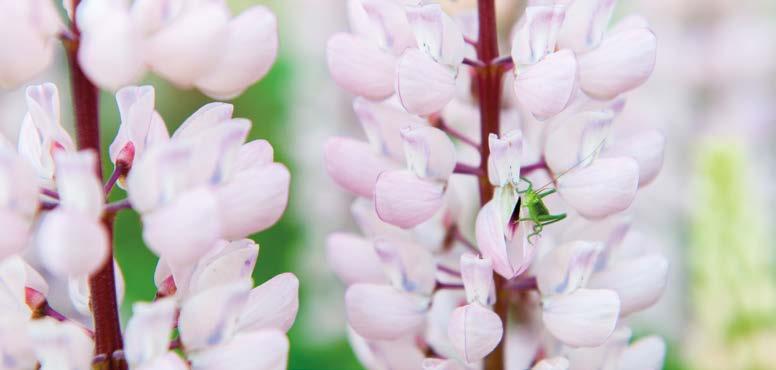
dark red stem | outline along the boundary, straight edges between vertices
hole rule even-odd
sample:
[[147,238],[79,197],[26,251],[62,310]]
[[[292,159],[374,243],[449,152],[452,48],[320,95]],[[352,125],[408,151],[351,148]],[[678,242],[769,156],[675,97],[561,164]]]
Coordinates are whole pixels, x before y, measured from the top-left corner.
[[[86,77],[77,60],[80,33],[75,20],[77,6],[81,0],[74,0],[72,9],[73,19],[70,26],[70,30],[73,38],[64,41],[67,51],[70,70],[72,95],[74,108],[78,149],[93,149],[101,159],[101,152],[99,124],[99,89]],[[115,286],[112,242],[104,265],[88,279],[91,298],[90,303],[94,318],[95,336],[95,353],[113,353],[123,348]],[[109,214],[103,218],[103,223],[108,232],[111,241],[113,237],[113,215]],[[111,370],[120,370],[126,367],[119,362],[111,361],[105,366]],[[101,161],[99,160],[95,169],[97,176],[102,179]]]
[[[482,174],[479,178],[480,201],[483,205],[493,198],[493,188],[488,179],[487,172],[487,160],[490,154],[488,138],[491,133],[500,134],[500,106],[502,86],[501,86],[504,67],[494,63],[499,57],[496,17],[495,0],[478,0],[478,11],[479,25],[477,47],[477,55],[479,60],[484,63],[486,67],[476,69],[476,78],[478,97],[480,108],[480,144],[480,167]],[[506,330],[508,319],[508,290],[505,286],[507,280],[495,273],[495,284],[497,295],[497,301],[493,308],[495,313],[500,317]],[[503,370],[505,366],[505,353],[506,335],[494,350],[485,359],[484,370]]]

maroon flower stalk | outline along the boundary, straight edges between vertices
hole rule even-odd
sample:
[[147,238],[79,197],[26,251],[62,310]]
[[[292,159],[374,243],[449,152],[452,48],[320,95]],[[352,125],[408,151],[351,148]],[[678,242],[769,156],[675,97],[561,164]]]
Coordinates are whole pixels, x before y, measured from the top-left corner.
[[[501,86],[504,67],[495,62],[499,56],[496,20],[495,0],[478,0],[478,12],[479,22],[478,39],[476,45],[478,60],[483,63],[482,67],[476,68],[476,78],[478,99],[480,107],[480,125],[481,131],[479,189],[482,206],[493,198],[493,188],[489,181],[487,173],[487,161],[490,154],[488,138],[491,133],[500,134],[500,114]],[[493,308],[495,313],[499,316],[506,329],[508,322],[508,299],[509,291],[506,285],[506,279],[494,273],[497,300]],[[505,368],[505,352],[506,334],[494,351],[485,358],[484,370],[501,370]]]
[[[103,219],[103,223],[108,232],[110,243],[109,253],[105,263],[100,269],[89,278],[89,286],[91,298],[90,304],[94,318],[95,354],[105,354],[107,359],[111,358],[113,353],[122,349],[123,347],[115,285],[112,244],[114,215],[108,213]],[[102,178],[100,137],[99,126],[99,90],[85,75],[80,66],[77,57],[78,53],[80,32],[76,24],[76,9],[81,0],[73,0],[73,8],[71,13],[73,17],[70,27],[74,39],[66,41],[71,79],[72,96],[75,115],[75,121],[78,150],[93,149],[98,155],[98,164],[95,170],[99,178]],[[113,370],[126,369],[124,364],[109,362],[99,368]]]

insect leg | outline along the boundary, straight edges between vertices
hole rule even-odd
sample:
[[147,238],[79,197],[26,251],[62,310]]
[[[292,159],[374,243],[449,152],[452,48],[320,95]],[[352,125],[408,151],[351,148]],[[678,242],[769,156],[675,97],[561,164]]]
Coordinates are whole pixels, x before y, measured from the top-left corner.
[[543,192],[538,193],[538,196],[541,198],[543,198],[556,192],[558,190],[556,189],[549,189]]
[[564,213],[565,214],[539,216],[538,218],[540,222],[539,224],[543,226],[549,225],[560,221],[566,218],[566,214]]

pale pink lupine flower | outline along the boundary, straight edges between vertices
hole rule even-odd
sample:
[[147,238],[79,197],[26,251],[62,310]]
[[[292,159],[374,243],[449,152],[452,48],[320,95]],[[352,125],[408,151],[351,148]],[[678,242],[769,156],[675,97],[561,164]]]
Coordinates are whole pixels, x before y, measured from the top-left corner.
[[124,168],[125,173],[129,171],[135,159],[141,157],[148,148],[156,144],[169,141],[169,134],[162,118],[154,108],[155,92],[152,86],[129,86],[116,91],[116,97],[121,117],[121,124],[118,132],[109,150],[111,160],[115,165]]
[[596,161],[587,167],[578,169],[569,173],[558,181],[558,191],[566,202],[583,216],[591,218],[601,218],[627,209],[633,201],[638,187],[639,168],[637,162],[630,158],[624,157],[617,158],[603,158]]
[[91,367],[94,345],[92,340],[83,329],[71,322],[61,322],[49,317],[29,322],[29,332],[30,338],[35,344],[33,348],[42,370],[69,369],[87,369]]
[[3,185],[0,194],[0,222],[5,230],[4,235],[0,242],[0,258],[4,258],[22,251],[27,245],[33,222],[33,218],[38,207],[38,192],[36,175],[31,166],[9,150],[0,147],[0,181]]
[[35,77],[48,67],[53,58],[56,39],[63,26],[52,1],[46,0],[31,0],[27,1],[3,0],[0,4],[0,32],[6,36],[0,42],[0,87],[6,88],[15,87]]

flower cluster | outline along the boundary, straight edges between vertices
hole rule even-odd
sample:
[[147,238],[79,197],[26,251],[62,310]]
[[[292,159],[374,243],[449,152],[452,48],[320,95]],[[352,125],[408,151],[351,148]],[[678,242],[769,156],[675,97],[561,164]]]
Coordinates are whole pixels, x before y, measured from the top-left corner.
[[76,20],[80,34],[76,35],[65,29],[51,0],[18,1],[4,0],[0,4],[0,21],[4,26],[4,34],[20,36],[5,38],[0,45],[6,57],[0,60],[0,86],[16,86],[32,78],[44,70],[51,62],[57,37],[70,41],[76,37],[79,44],[77,58],[82,69],[97,86],[112,90],[137,82],[149,70],[182,88],[196,87],[209,96],[224,99],[235,97],[266,74],[274,61],[277,53],[277,26],[274,14],[261,5],[252,7],[233,18],[225,1],[155,0],[84,0],[71,12],[73,0],[64,0],[68,15]]
[[[154,89],[149,86],[121,88],[116,95],[122,123],[109,152],[117,170],[105,186],[97,176],[97,154],[90,150],[77,151],[68,132],[61,126],[59,94],[53,83],[28,87],[26,96],[28,111],[20,130],[17,149],[6,145],[0,147],[0,181],[2,188],[0,222],[5,230],[0,247],[0,309],[3,317],[0,328],[5,369],[33,369],[37,362],[44,369],[86,369],[101,357],[117,357],[117,353],[94,353],[91,330],[83,328],[56,312],[47,302],[48,283],[26,260],[37,261],[53,278],[68,281],[74,307],[88,316],[92,307],[87,279],[109,261],[111,248],[109,220],[121,209],[132,208],[142,215],[144,226],[143,236],[149,248],[160,256],[155,278],[158,288],[156,302],[136,304],[125,334],[124,360],[134,369],[186,369],[190,367],[173,349],[180,349],[194,369],[246,368],[243,362],[250,356],[251,369],[284,368],[289,345],[285,333],[294,322],[298,306],[298,281],[292,273],[281,274],[253,289],[251,276],[258,257],[259,245],[244,237],[274,225],[285,209],[288,196],[289,174],[284,165],[273,162],[273,148],[264,140],[245,142],[251,121],[232,117],[232,105],[214,102],[198,110],[170,136],[162,119],[154,109]],[[105,199],[116,182],[127,189],[129,200],[106,204]],[[116,263],[116,289],[120,301],[124,283]],[[178,338],[171,342],[172,331],[177,328]]]
[[[628,210],[640,188],[649,184],[662,168],[664,136],[657,130],[615,137],[613,124],[624,107],[626,93],[645,83],[655,64],[656,38],[643,18],[630,15],[608,29],[615,0],[530,1],[511,31],[511,57],[487,56],[488,45],[497,50],[494,13],[448,15],[439,5],[391,0],[350,0],[347,7],[352,32],[335,34],[328,42],[328,67],[338,85],[357,96],[352,104],[368,141],[339,137],[328,140],[325,150],[326,169],[337,184],[357,196],[351,210],[362,234],[334,233],[326,241],[329,264],[348,287],[345,299],[351,341],[361,361],[370,369],[453,369],[484,368],[544,369],[661,368],[665,347],[661,338],[651,336],[630,344],[629,316],[656,303],[666,284],[668,264],[648,238],[632,227]],[[493,9],[493,1],[481,0],[479,10]]]

